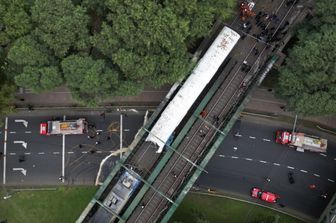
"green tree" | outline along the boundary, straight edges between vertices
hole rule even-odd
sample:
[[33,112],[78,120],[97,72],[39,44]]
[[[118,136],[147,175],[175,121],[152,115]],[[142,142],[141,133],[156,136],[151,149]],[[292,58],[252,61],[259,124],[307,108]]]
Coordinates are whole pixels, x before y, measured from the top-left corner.
[[50,64],[52,58],[50,54],[46,48],[42,45],[37,42],[32,36],[28,35],[20,38],[15,41],[13,45],[10,49],[8,53],[7,58],[13,62],[17,65],[26,66],[41,66]]
[[[317,13],[316,17],[300,29],[297,36],[299,40],[297,44],[290,50],[288,58],[286,60],[286,64],[280,71],[280,76],[277,88],[278,95],[288,101],[289,107],[299,113],[306,115],[312,115],[335,114],[336,112],[336,58],[336,25],[330,22],[332,16],[334,22],[336,18],[335,12],[336,8],[331,0],[322,0],[317,5]],[[334,8],[334,10],[330,10],[329,7]]]
[[83,7],[74,5],[70,0],[60,0],[56,1],[48,0],[35,0],[32,9],[32,19],[36,26],[35,34],[51,49],[54,50],[56,56],[62,58],[66,56],[70,48],[73,47],[78,50],[82,50],[87,48],[88,37],[88,21],[89,19]]
[[111,95],[111,93],[116,89],[118,82],[118,73],[113,70],[107,66],[104,60],[95,60],[88,56],[84,57],[80,56],[72,55],[64,59],[61,64],[63,72],[67,85],[71,90],[73,94],[74,98],[88,105],[95,106],[105,98]]
[[28,66],[24,67],[23,72],[15,77],[15,81],[18,86],[24,86],[29,88],[35,92],[37,93],[43,91],[52,89],[59,86],[63,83],[63,79],[60,75],[58,68],[53,66],[43,67],[31,67]]
[[25,35],[32,29],[32,25],[31,18],[29,14],[29,5],[26,0],[0,0],[0,45],[4,46],[15,40],[15,39]]

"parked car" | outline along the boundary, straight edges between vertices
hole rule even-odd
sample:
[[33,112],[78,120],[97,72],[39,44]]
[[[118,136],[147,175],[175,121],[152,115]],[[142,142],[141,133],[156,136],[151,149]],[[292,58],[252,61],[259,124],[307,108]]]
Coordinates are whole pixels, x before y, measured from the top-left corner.
[[281,197],[277,194],[271,192],[263,191],[262,189],[255,187],[251,189],[251,196],[255,198],[260,199],[269,203],[276,203],[278,198],[280,198]]

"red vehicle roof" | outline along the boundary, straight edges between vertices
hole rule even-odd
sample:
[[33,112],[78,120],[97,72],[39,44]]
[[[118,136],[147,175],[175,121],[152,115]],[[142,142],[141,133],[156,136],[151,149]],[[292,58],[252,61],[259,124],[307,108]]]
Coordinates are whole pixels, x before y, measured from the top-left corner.
[[277,199],[278,197],[279,199],[279,196],[273,193],[269,192],[263,192],[261,196],[261,199],[267,202],[271,203],[275,203]]
[[43,135],[47,135],[47,123],[41,123],[40,126],[40,134]]
[[288,144],[289,142],[290,133],[286,131],[277,131],[276,134],[276,143],[284,144]]
[[262,191],[260,188],[254,187],[251,191],[251,195],[252,197],[260,199],[270,203],[275,203],[279,197],[279,195],[269,192],[265,191]]

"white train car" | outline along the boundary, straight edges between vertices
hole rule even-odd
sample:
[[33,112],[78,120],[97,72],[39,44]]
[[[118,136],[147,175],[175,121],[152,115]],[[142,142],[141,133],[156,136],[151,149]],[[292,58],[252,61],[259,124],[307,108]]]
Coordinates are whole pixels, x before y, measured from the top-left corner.
[[240,35],[229,27],[224,27],[205,54],[199,61],[190,75],[174,97],[162,113],[160,117],[152,128],[146,140],[155,143],[159,147],[156,153],[161,153],[165,144],[173,132],[183,119],[189,110],[206,86],[214,76],[221,65],[237,43],[240,37]]

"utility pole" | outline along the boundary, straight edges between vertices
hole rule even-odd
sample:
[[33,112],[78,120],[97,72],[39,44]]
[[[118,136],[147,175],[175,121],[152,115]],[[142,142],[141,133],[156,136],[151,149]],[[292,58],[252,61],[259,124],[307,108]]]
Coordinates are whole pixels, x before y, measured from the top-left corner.
[[299,115],[296,114],[293,126],[292,135],[294,133],[297,121],[297,116]]

